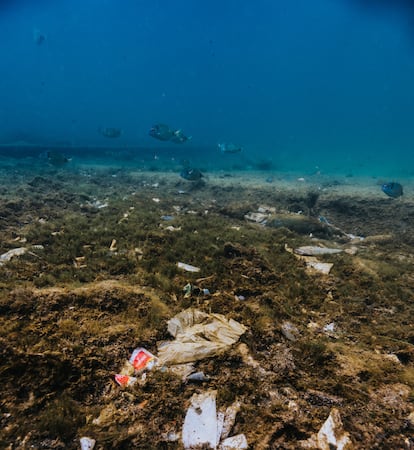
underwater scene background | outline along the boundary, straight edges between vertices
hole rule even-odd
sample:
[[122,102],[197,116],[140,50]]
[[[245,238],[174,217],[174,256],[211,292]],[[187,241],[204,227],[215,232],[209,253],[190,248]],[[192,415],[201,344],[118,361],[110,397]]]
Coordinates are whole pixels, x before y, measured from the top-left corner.
[[[405,177],[412,174],[414,140],[412,126],[414,62],[413,14],[409,3],[366,0],[220,1],[113,1],[107,0],[39,1],[16,0],[0,2],[0,37],[2,45],[0,92],[0,143],[44,145],[75,147],[67,156],[76,156],[77,147],[114,147],[124,158],[185,158],[210,170],[235,165],[240,169],[248,169],[258,162],[270,164],[278,170]],[[153,123],[165,123],[191,137],[184,145],[156,141],[147,134]],[[225,141],[241,146],[244,152],[237,155],[220,154],[216,144]],[[107,128],[123,130],[115,140],[98,131]],[[106,156],[98,148],[91,158]],[[12,155],[19,151],[11,148],[2,150]]]

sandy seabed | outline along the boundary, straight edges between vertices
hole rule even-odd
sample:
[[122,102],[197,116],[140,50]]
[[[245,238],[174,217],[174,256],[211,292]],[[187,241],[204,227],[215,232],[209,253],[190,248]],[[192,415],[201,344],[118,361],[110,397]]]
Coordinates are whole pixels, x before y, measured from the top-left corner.
[[[348,437],[348,449],[414,449],[414,381],[413,276],[414,210],[413,183],[404,182],[405,196],[391,200],[382,193],[377,179],[259,172],[221,172],[206,174],[201,182],[186,182],[175,173],[81,165],[56,169],[23,162],[0,164],[0,214],[1,254],[23,247],[21,254],[0,260],[0,382],[1,390],[0,447],[9,449],[80,448],[79,439],[84,435],[96,440],[95,449],[182,449],[182,426],[193,395],[216,390],[217,409],[223,410],[237,402],[241,405],[231,426],[231,435],[244,434],[250,449],[338,448],[318,442],[317,433],[332,411],[341,417],[341,433]],[[247,328],[237,341],[215,355],[193,361],[193,372],[203,372],[205,379],[194,382],[164,366],[133,374],[139,381],[128,387],[119,386],[113,377],[122,371],[133,350],[141,346],[157,356],[161,342],[172,339],[167,329],[169,319],[189,308],[233,319]],[[304,245],[339,249],[339,253],[317,256],[318,261],[334,264],[327,275],[311,269],[305,259],[290,251]],[[180,269],[179,261],[201,269],[196,273]]]

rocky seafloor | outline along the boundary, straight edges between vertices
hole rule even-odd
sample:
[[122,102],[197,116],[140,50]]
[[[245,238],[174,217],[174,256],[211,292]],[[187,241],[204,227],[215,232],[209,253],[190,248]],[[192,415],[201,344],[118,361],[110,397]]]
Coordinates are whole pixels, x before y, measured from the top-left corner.
[[[316,175],[303,179],[274,173],[268,183],[266,173],[211,173],[199,183],[189,182],[170,172],[85,167],[59,168],[0,165],[0,387],[0,447],[10,449],[80,448],[79,438],[86,436],[96,441],[95,449],[182,449],[182,427],[193,395],[214,392],[219,411],[238,403],[238,411],[230,427],[230,435],[244,434],[250,449],[346,448],[363,449],[414,449],[414,362],[413,293],[414,198],[408,186],[402,199],[389,199],[381,192],[376,179],[333,178]],[[219,314],[246,327],[240,337],[217,353],[193,361],[193,371],[205,374],[201,380],[189,380],[161,364],[147,371],[133,374],[138,382],[122,388],[113,377],[122,370],[134,349],[140,346],[158,356],[161,342],[173,339],[167,328],[171,318],[190,308],[212,315]],[[332,411],[340,418],[340,431],[348,441],[343,447],[318,440],[318,432]],[[316,255],[317,262],[334,264],[327,274],[309,266],[307,259],[294,251],[303,246],[338,249],[338,253]],[[196,273],[177,266],[178,261],[201,269]]]

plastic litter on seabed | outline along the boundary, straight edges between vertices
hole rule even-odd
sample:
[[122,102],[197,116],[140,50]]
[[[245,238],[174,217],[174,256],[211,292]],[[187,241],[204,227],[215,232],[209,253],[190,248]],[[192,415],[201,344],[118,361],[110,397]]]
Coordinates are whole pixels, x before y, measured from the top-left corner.
[[300,448],[310,449],[329,450],[333,449],[338,450],[350,450],[354,448],[348,432],[344,432],[342,421],[338,409],[332,408],[329,416],[322,426],[317,434],[304,441],[299,441]]
[[181,312],[168,321],[168,331],[176,340],[161,342],[158,346],[158,352],[159,364],[167,366],[192,362],[220,354],[234,344],[247,329],[244,325],[232,319],[228,319],[224,316],[220,314],[208,314],[198,310],[190,308]]
[[[129,360],[125,364],[119,373],[115,375],[115,381],[122,387],[128,387],[134,385],[139,379],[131,375],[135,373],[139,373],[150,370],[157,364],[158,358],[154,355],[145,349],[141,347],[134,350]],[[141,381],[145,380],[146,373],[143,373]]]
[[186,271],[191,272],[199,272],[201,269],[195,266],[181,262],[177,262],[177,267]]
[[248,448],[247,440],[243,433],[232,437],[228,437],[235,422],[236,415],[239,410],[240,406],[238,402],[227,408],[225,412],[217,412],[216,407],[216,399],[217,391],[212,390],[199,394],[194,394],[191,399],[191,404],[187,411],[183,426],[182,435],[182,441],[185,449],[204,448],[227,450],[231,449],[236,450]]
[[80,440],[81,450],[93,450],[94,446],[95,446],[96,442],[94,439],[87,437],[81,437]]
[[130,364],[134,367],[135,371],[151,370],[157,362],[157,358],[150,352],[143,348],[136,348],[133,352],[129,360]]

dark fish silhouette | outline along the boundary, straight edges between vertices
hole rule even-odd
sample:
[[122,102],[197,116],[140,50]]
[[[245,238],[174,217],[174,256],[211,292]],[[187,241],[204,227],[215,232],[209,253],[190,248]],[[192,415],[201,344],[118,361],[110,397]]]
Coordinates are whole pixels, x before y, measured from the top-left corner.
[[403,189],[401,184],[396,182],[391,182],[383,184],[381,188],[384,193],[390,197],[395,198],[397,198],[403,195]]
[[242,151],[242,147],[234,144],[232,143],[219,143],[218,146],[219,150],[223,153],[238,153]]
[[118,128],[115,128],[109,127],[107,128],[100,128],[99,131],[102,135],[108,138],[117,138],[121,136],[122,132],[122,130]]
[[46,35],[41,32],[40,30],[36,29],[34,29],[33,32],[33,39],[35,43],[36,44],[40,46],[41,45],[45,43],[46,39]]
[[64,165],[70,161],[65,155],[57,151],[48,151],[47,150],[46,155],[48,161],[51,165],[59,167]]
[[181,171],[180,176],[185,179],[189,181],[199,181],[203,176],[199,169],[186,167]]
[[159,123],[154,125],[149,131],[149,135],[159,140],[164,141],[170,141],[176,143],[183,143],[192,138],[187,136],[180,130],[175,130],[171,129],[168,125]]

